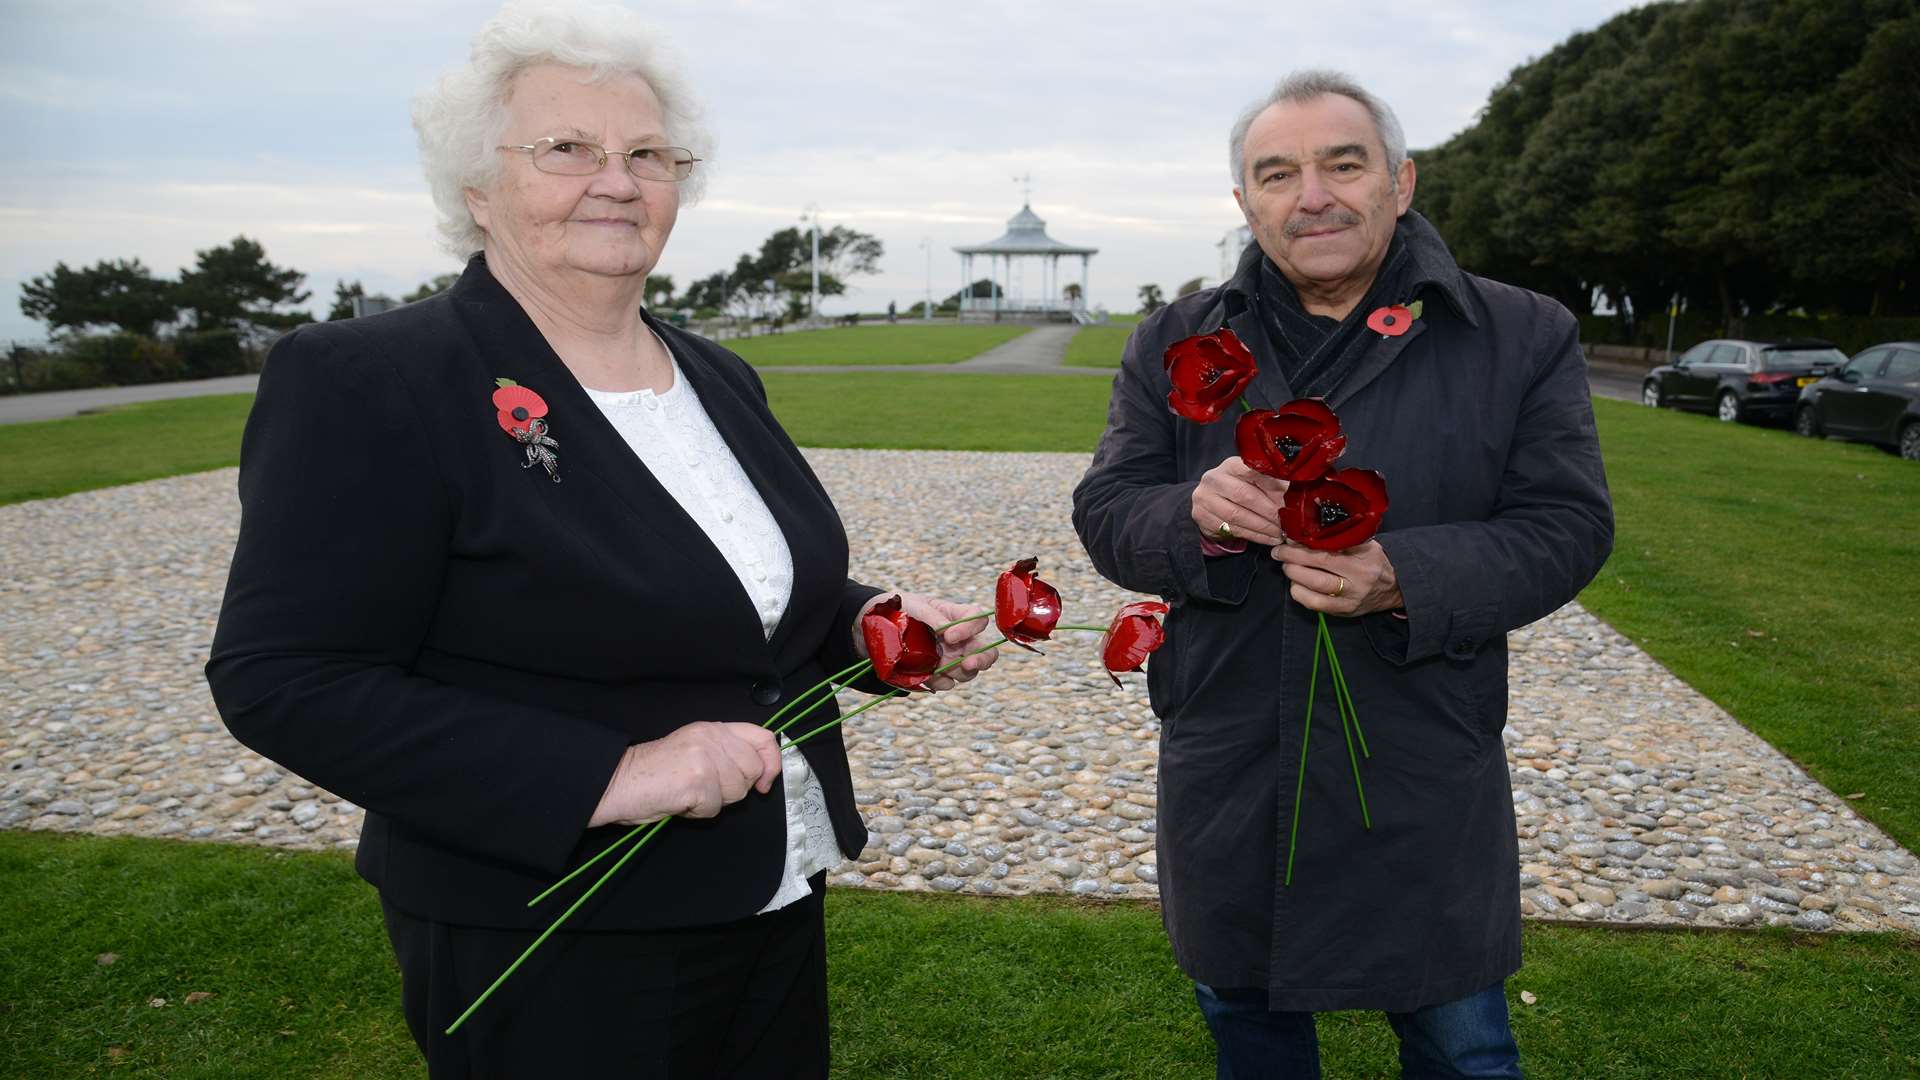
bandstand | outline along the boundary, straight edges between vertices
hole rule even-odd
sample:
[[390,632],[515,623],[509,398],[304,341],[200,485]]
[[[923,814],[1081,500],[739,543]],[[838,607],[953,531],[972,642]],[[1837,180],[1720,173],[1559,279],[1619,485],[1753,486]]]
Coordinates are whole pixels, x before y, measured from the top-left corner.
[[[1045,222],[1026,203],[1009,221],[1005,234],[987,243],[953,248],[960,256],[963,285],[960,303],[962,316],[1065,318],[1080,319],[1086,316],[1090,259],[1099,249],[1065,244],[1047,235]],[[1074,257],[1080,260],[1079,296],[1073,299],[1063,294],[1060,260]],[[987,256],[989,278],[994,284],[993,297],[973,297],[971,285],[975,282],[974,257]],[[1033,290],[1024,272],[1031,265],[1038,269],[1038,290]]]

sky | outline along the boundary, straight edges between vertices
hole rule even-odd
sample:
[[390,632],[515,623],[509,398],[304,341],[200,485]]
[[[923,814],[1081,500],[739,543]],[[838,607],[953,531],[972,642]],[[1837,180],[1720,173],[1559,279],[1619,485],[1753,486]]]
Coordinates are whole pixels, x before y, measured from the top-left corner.
[[[633,5],[678,45],[717,142],[705,200],[683,213],[656,271],[684,284],[723,268],[817,204],[823,226],[842,224],[878,236],[886,247],[879,274],[854,278],[849,295],[824,301],[823,312],[876,311],[962,287],[957,245],[987,242],[1002,233],[1031,176],[1031,205],[1057,240],[1101,249],[1090,265],[1090,301],[1118,312],[1136,309],[1138,287],[1219,275],[1219,239],[1241,221],[1232,197],[1225,136],[1237,113],[1295,67],[1333,67],[1353,75],[1396,109],[1415,154],[1469,126],[1490,92],[1514,68],[1634,5],[1616,0],[1384,0],[1372,3],[1120,3],[668,0]],[[306,273],[310,311],[323,318],[339,279],[397,296],[461,264],[438,248],[409,118],[412,97],[466,58],[471,37],[498,7],[497,0],[166,0],[0,0],[0,285],[0,342],[43,340],[46,328],[19,312],[19,284],[54,267],[136,256],[158,275],[174,276],[201,251],[245,234],[263,244],[271,261]]]

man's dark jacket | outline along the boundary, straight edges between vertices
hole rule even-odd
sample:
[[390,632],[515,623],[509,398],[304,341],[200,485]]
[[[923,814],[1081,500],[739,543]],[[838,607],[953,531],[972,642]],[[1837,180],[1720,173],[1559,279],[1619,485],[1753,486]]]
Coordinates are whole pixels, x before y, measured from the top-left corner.
[[[1407,619],[1386,612],[1327,620],[1372,757],[1361,763],[1373,828],[1363,830],[1350,764],[1323,668],[1310,740],[1303,733],[1316,620],[1287,595],[1287,581],[1265,547],[1209,559],[1189,509],[1199,476],[1235,453],[1234,412],[1207,426],[1171,414],[1162,354],[1174,341],[1229,326],[1253,349],[1261,369],[1245,395],[1254,407],[1273,408],[1293,398],[1247,297],[1260,280],[1257,245],[1226,285],[1182,298],[1142,322],[1129,341],[1096,457],[1074,493],[1074,523],[1098,570],[1119,585],[1170,599],[1166,645],[1150,659],[1148,684],[1161,733],[1158,851],[1164,918],[1179,963],[1191,978],[1214,987],[1266,987],[1274,1010],[1406,1009],[1457,999],[1505,979],[1521,961],[1516,836],[1502,735],[1507,705],[1506,631],[1545,616],[1572,598],[1607,558],[1613,524],[1574,317],[1551,299],[1460,272],[1431,226],[1411,212],[1397,223],[1422,282],[1423,313],[1402,337],[1376,336],[1329,400],[1349,437],[1341,467],[1377,468],[1386,477],[1391,505],[1378,538],[1399,577]],[[1309,746],[1292,886],[1282,885],[1303,738]]]
[[[451,291],[379,316],[301,327],[272,350],[244,436],[240,470],[241,530],[206,676],[223,719],[241,742],[367,810],[356,867],[396,907],[440,922],[499,927],[544,927],[578,892],[529,910],[526,901],[626,830],[585,828],[625,748],[696,720],[761,722],[791,696],[853,661],[852,617],[873,591],[848,581],[846,535],[825,491],[769,411],[758,378],[739,357],[703,339],[649,319],[780,526],[794,561],[793,596],[772,638],[723,555],[636,456],[477,255]],[[787,835],[779,781],[768,795],[752,794],[710,819],[674,821],[570,920],[570,929],[635,929],[717,923],[754,914],[775,892]],[[545,398],[562,481],[554,483],[495,421],[495,379],[508,377]],[[823,784],[838,843],[851,856],[866,842],[838,729],[801,748]]]

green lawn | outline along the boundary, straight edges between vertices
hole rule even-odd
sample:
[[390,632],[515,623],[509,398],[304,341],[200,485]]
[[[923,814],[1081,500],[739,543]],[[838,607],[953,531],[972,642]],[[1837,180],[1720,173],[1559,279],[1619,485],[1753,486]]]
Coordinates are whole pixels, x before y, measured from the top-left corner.
[[882,372],[844,375],[768,372],[763,375],[774,412],[799,445],[823,447],[1092,452],[1103,429],[1111,386],[1109,379],[1083,376],[966,374],[938,372]]
[[1116,368],[1120,367],[1124,345],[1135,326],[1131,323],[1105,326],[1084,326],[1070,340],[1063,362],[1065,366]]
[[253,400],[250,393],[181,399],[124,406],[105,413],[60,420],[0,425],[0,505],[237,464],[241,431]]
[[1864,793],[1850,804],[1909,849],[1920,849],[1920,640],[1920,467],[1867,446],[1805,440],[1783,430],[1724,424],[1711,418],[1602,400],[1595,406],[1618,520],[1613,557],[1580,599],[1585,605],[1842,796]]
[[942,364],[963,361],[1028,331],[1028,327],[1009,325],[918,325],[902,323],[894,325],[822,329],[727,340],[721,343],[755,365],[841,365]]
[[[1,832],[0,1074],[9,1077],[358,1078],[420,1075],[399,1007],[398,984],[373,892],[355,878],[345,854]],[[1210,1074],[1211,1045],[1152,908],[1136,905],[831,891],[829,895],[830,984],[836,1077],[1190,1077]],[[1526,966],[1509,986],[1524,1063],[1533,1078],[1905,1077],[1920,1067],[1920,944],[1889,935],[1811,937],[1776,933],[1619,932],[1532,924],[1526,929]],[[1319,1024],[1329,1077],[1394,1077],[1391,1031],[1378,1014],[1335,1014]]]

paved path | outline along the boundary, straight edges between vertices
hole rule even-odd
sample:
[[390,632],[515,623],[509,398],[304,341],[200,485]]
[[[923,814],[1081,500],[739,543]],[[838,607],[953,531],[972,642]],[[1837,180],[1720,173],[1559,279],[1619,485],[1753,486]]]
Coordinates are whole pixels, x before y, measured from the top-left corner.
[[[201,676],[237,530],[236,471],[227,469],[0,508],[0,828],[172,837],[291,847],[353,847],[362,811],[243,748],[220,725]],[[1920,861],[1623,637],[1574,605],[1511,634],[1510,725],[1500,736],[1513,783],[1522,909],[1532,918],[1712,926],[1792,926],[1804,929],[1920,929]],[[866,850],[831,873],[836,886],[1001,894],[1057,893],[1147,899],[1157,897],[1156,806],[1158,723],[1147,706],[1143,675],[1117,689],[1101,669],[1091,635],[1063,633],[1043,656],[1016,651],[963,691],[891,702],[852,721],[847,734],[857,799],[874,833]],[[1099,624],[1130,595],[1097,577],[1067,519],[1071,489],[1090,459],[1084,454],[806,450],[855,540],[852,573],[863,579],[990,605],[995,575],[1017,557],[1034,555],[1074,621]]]
[[0,424],[64,418],[124,404],[188,397],[225,394],[252,393],[257,388],[258,375],[240,375],[211,379],[0,396]]

